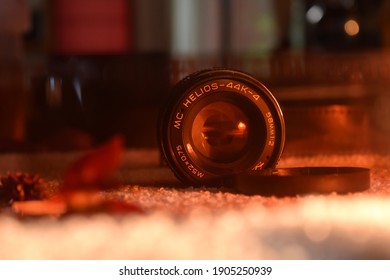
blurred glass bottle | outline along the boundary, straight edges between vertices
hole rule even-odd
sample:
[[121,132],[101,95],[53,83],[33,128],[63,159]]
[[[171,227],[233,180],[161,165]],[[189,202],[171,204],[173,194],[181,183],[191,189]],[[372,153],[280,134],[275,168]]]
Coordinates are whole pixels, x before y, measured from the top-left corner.
[[[31,136],[35,142],[41,143],[43,138],[50,139],[43,144],[52,148],[68,149],[82,148],[88,144],[85,137],[90,137],[90,143],[103,140],[118,132],[124,134],[129,145],[155,144],[154,134],[155,110],[149,108],[157,105],[167,89],[168,77],[168,59],[163,40],[166,36],[160,15],[165,1],[129,0],[54,0],[47,3],[50,17],[48,69],[44,84],[39,86],[45,90],[37,90],[35,107],[40,114],[36,117]],[[85,139],[78,144],[77,138]],[[64,138],[69,138],[62,144]]]
[[23,60],[23,50],[22,37],[23,33],[27,31],[29,26],[29,15],[26,1],[22,0],[0,0],[0,150],[7,150],[14,149],[24,141],[28,99],[26,90]]
[[[44,114],[39,122],[43,131],[40,135],[48,134],[50,140],[45,144],[52,148],[82,148],[89,145],[87,139],[95,138],[96,134],[103,134],[109,125],[101,120],[109,119],[112,114],[111,100],[116,100],[115,83],[109,73],[105,73],[108,64],[112,64],[115,57],[126,53],[130,48],[130,12],[129,1],[125,0],[56,0],[47,3],[50,16],[50,41],[48,73],[46,78],[45,93],[40,99],[41,110]],[[67,138],[68,147],[60,139]],[[126,75],[126,73],[115,73],[115,75]]]

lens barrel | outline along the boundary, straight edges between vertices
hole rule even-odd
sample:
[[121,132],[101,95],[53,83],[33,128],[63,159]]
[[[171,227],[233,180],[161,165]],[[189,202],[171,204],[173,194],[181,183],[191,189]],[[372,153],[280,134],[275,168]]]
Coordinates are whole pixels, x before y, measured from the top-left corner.
[[190,75],[179,82],[173,89],[165,106],[160,119],[158,134],[161,151],[166,161],[173,171],[177,178],[187,185],[196,185],[219,186],[228,185],[229,178],[235,174],[275,167],[283,151],[285,140],[285,126],[281,108],[272,93],[261,83],[251,76],[243,72],[229,69],[207,69]]

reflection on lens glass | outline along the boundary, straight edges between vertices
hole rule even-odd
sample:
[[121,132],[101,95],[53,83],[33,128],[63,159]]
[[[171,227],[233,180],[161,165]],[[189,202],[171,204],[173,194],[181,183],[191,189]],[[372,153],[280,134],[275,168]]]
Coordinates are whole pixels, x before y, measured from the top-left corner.
[[248,119],[244,112],[238,107],[231,103],[223,101],[218,101],[205,106],[197,115],[194,120],[192,128],[193,147],[205,157],[211,160],[222,163],[227,163],[232,162],[238,159],[246,152],[246,148],[248,141]]

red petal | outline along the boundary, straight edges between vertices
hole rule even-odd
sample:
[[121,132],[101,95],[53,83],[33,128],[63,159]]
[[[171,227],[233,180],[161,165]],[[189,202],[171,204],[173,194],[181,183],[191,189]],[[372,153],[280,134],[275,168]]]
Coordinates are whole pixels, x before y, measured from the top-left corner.
[[122,158],[124,141],[123,137],[118,135],[111,138],[111,139],[95,150],[87,154],[78,160],[67,169],[64,176],[64,190],[68,190],[86,188],[99,188],[105,180],[120,166]]

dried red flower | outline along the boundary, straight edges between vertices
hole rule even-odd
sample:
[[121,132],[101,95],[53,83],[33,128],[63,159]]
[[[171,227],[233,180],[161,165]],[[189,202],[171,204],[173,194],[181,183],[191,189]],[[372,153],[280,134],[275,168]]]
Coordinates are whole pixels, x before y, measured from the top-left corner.
[[[121,201],[112,200],[108,200],[102,195],[101,191],[107,184],[107,180],[120,165],[122,160],[124,139],[120,136],[114,136],[104,144],[79,159],[68,167],[65,173],[62,188],[60,192],[50,199],[32,203],[30,202],[26,203],[18,202],[13,205],[14,211],[23,215],[42,215],[47,214],[52,215],[75,214],[73,213],[88,214],[102,212],[113,214],[121,214],[133,212],[140,213],[144,212],[139,206]],[[24,198],[27,190],[23,190],[19,192],[19,196]],[[28,192],[32,198],[40,199],[39,192],[34,196]],[[21,187],[16,187],[17,191]]]
[[6,175],[0,176],[0,205],[4,206],[10,205],[15,201],[22,201],[42,199],[44,197],[40,189],[40,187],[43,181],[38,175],[34,175],[26,173],[16,172],[18,173],[9,173]]

